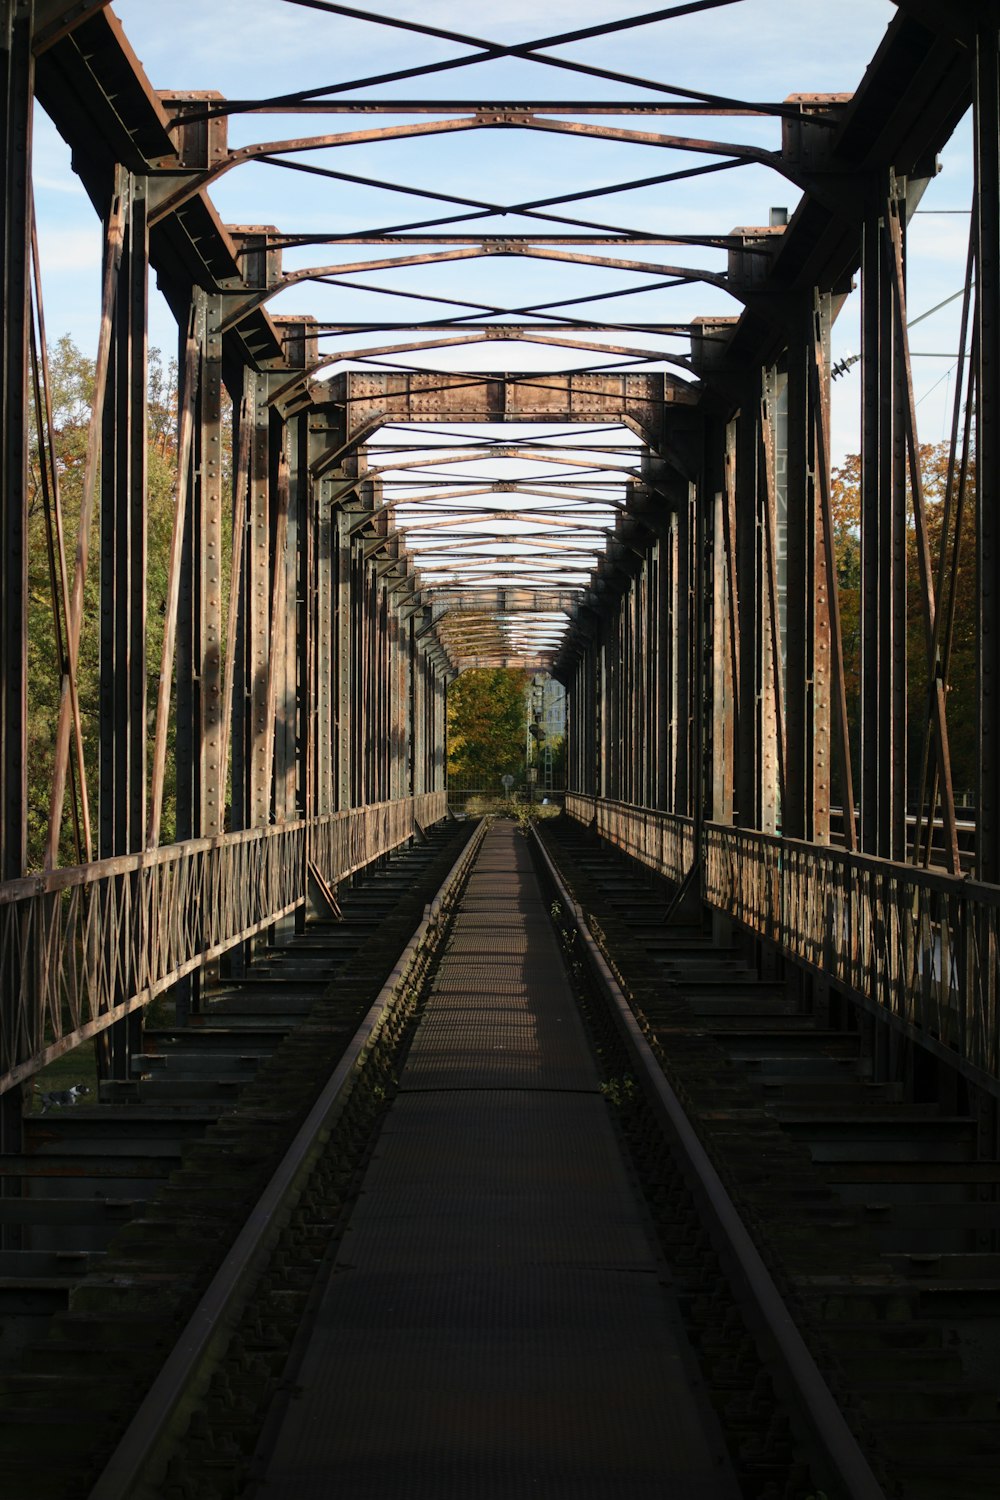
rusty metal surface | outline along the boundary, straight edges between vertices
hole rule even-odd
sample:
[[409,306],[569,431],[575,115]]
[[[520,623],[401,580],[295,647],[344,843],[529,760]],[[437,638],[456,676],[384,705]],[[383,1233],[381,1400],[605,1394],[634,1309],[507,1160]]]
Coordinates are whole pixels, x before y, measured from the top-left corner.
[[[735,1500],[737,1488],[701,1396],[665,1271],[655,1251],[620,1153],[523,839],[510,824],[491,830],[471,882],[469,899],[491,910],[497,933],[524,935],[518,997],[492,979],[488,935],[475,928],[481,952],[467,961],[452,952],[444,958],[322,1301],[283,1427],[259,1493],[268,1500],[319,1500],[337,1489],[357,1500],[426,1496],[505,1500],[534,1493],[567,1500],[659,1500],[672,1493],[690,1500]],[[442,1003],[455,964],[466,970],[466,1004]],[[489,1051],[500,1037],[510,1060]]]

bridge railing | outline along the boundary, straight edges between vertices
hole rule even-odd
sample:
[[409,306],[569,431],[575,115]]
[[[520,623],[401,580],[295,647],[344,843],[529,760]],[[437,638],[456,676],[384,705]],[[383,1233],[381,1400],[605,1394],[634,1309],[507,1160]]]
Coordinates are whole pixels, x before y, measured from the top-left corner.
[[447,815],[444,791],[349,810],[326,817],[199,839],[0,884],[0,991],[3,1001],[0,1035],[0,1094],[50,1061],[156,997],[190,973],[298,909],[306,899],[307,863],[315,861],[331,886],[406,841],[418,830]]
[[[708,904],[875,1010],[886,1012],[905,1030],[994,1092],[1000,1082],[1000,888],[941,872],[720,824],[706,824],[702,844],[702,895]],[[664,812],[569,793],[566,811],[668,878],[679,882],[692,867],[695,851],[691,823]]]
[[333,886],[383,854],[397,847],[421,829],[447,816],[447,793],[442,790],[364,807],[347,809],[315,819],[310,823],[310,857],[328,884]]
[[693,820],[661,811],[610,799],[602,799],[566,792],[565,811],[579,821],[594,825],[601,836],[641,862],[679,883],[689,871],[695,859],[695,837]]
[[704,899],[745,927],[780,946],[786,954],[864,1000],[885,1009],[916,1037],[995,1083],[1000,1077],[1000,888],[935,871],[721,825],[708,825],[705,834]]

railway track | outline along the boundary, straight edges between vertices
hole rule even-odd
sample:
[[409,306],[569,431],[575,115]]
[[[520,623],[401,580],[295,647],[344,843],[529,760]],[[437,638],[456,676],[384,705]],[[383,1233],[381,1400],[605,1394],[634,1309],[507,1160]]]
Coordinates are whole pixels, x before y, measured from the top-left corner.
[[[44,1500],[87,1495],[137,1402],[169,1356],[194,1309],[231,1253],[236,1233],[261,1197],[339,1059],[344,1113],[336,1128],[345,1163],[333,1174],[338,1191],[349,1183],[351,1153],[380,1107],[380,1083],[412,974],[423,964],[472,829],[451,824],[430,830],[426,843],[403,849],[357,878],[342,896],[343,921],[311,921],[302,934],[278,933],[270,946],[260,944],[245,975],[218,983],[186,1026],[148,1025],[131,1080],[105,1083],[79,1105],[29,1116],[24,1158],[0,1158],[0,1166],[20,1191],[0,1200],[5,1249],[0,1254],[0,1297],[4,1334],[0,1357],[0,1450],[4,1459],[4,1494],[15,1500]],[[291,1335],[287,1312],[296,1299],[281,1292],[262,1336],[270,1349]]]
[[[886,1042],[844,1002],[832,1001],[824,1014],[805,1008],[794,984],[752,961],[737,936],[702,921],[664,924],[670,892],[636,865],[566,820],[545,835],[546,846],[588,917],[579,944],[594,943],[624,1006],[605,1043],[620,1073],[635,1065],[622,1048],[622,1027],[637,1029],[680,1099],[696,1135],[736,1205],[767,1271],[782,1289],[799,1331],[888,1495],[914,1500],[985,1500],[996,1493],[1000,1440],[996,1403],[1000,1394],[1000,1165],[976,1104],[959,1079],[916,1050],[886,1082],[874,1055]],[[716,1376],[715,1399],[723,1408],[744,1405],[766,1419],[781,1378],[766,1358],[763,1379],[752,1339],[733,1338],[729,1309],[711,1304],[695,1260],[689,1302],[694,1340]],[[716,1248],[697,1211],[705,1189],[696,1185],[686,1229],[678,1226],[672,1193],[654,1181],[652,1190],[667,1256],[692,1257],[691,1240]],[[624,1126],[646,1152],[643,1103],[621,1100]]]
[[[537,866],[591,1038],[603,1094],[652,1224],[707,1402],[704,1431],[724,1434],[729,1468],[705,1494],[760,1500],[983,1500],[994,1495],[1000,1427],[996,1419],[997,1237],[997,1162],[984,1157],[970,1114],[873,1081],[864,1031],[806,1013],[786,983],[762,975],[728,935],[663,923],[669,895],[636,867],[563,822],[540,840]],[[23,1277],[19,1295],[65,1299],[66,1307],[23,1304],[21,1350],[9,1350],[1,1383],[0,1438],[13,1500],[269,1500],[296,1492],[268,1479],[316,1328],[389,1103],[415,1089],[401,1074],[412,1038],[448,1035],[451,1011],[434,1020],[435,993],[465,992],[442,966],[459,961],[484,995],[501,994],[517,944],[494,918],[476,912],[454,954],[448,921],[479,851],[480,828],[459,852],[455,835],[395,861],[357,892],[358,925],[320,926],[266,956],[189,1028],[148,1032],[140,1079],[108,1091],[98,1107],[39,1117],[31,1193],[4,1205],[7,1227],[24,1226],[60,1276]],[[413,901],[377,926],[378,903],[412,892],[418,862],[440,892],[432,912],[416,923]],[[460,1088],[523,1089],[513,1056]],[[235,1077],[244,1085],[236,1103],[205,1127],[208,1094]],[[113,1145],[112,1119],[131,1108],[135,1130],[126,1149]],[[421,1092],[452,1087],[415,1054]],[[23,1324],[48,1311],[48,1336],[24,1339]],[[508,1041],[520,1032],[500,1012],[485,1024]],[[84,1181],[102,1195],[38,1190]],[[42,1433],[51,1457],[41,1472],[36,1459]],[[180,1095],[165,1092],[175,1061]]]

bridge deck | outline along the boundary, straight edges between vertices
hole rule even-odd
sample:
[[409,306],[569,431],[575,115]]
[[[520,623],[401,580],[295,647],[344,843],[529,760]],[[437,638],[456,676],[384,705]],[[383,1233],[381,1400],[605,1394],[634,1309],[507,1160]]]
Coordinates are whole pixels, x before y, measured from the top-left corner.
[[261,1489],[267,1500],[325,1500],[332,1488],[354,1500],[460,1496],[465,1500],[538,1496],[642,1500],[736,1500],[738,1490],[700,1386],[669,1284],[612,1125],[524,840],[511,825],[491,830],[472,876],[338,1256],[317,1313]]

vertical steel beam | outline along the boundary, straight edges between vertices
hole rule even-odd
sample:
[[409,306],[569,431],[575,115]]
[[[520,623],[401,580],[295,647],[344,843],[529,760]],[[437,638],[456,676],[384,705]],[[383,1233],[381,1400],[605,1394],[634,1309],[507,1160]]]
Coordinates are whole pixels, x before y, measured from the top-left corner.
[[285,725],[283,721],[286,704],[288,609],[287,586],[289,539],[290,486],[286,452],[283,447],[279,455],[274,511],[274,528],[270,545],[272,563],[268,634],[269,646],[266,675],[263,763],[267,785],[262,794],[269,816],[272,806],[277,820],[284,820],[287,770]]
[[862,265],[861,674],[861,838],[864,851],[900,861],[906,858],[906,524],[904,388],[894,322],[893,295],[885,251],[884,221],[892,198],[899,190],[892,173],[869,184],[863,234]]
[[292,819],[296,815],[299,766],[298,682],[300,625],[298,600],[301,590],[300,570],[305,554],[306,535],[304,521],[305,484],[301,460],[302,418],[292,418],[286,428],[287,506],[285,546],[275,558],[275,567],[282,570],[282,620],[278,626],[272,656],[276,666],[274,739],[275,755],[275,809],[278,819]]
[[657,744],[654,805],[662,809],[670,808],[670,635],[669,631],[671,574],[670,560],[673,538],[673,523],[672,518],[666,533],[657,541],[656,612],[655,640],[656,649],[655,712]]
[[735,422],[728,421],[725,428],[724,487],[722,515],[726,605],[726,625],[728,640],[728,673],[731,692],[727,726],[729,738],[732,778],[727,796],[728,822],[733,820],[736,804],[736,757],[739,744],[740,682],[740,644],[739,599],[737,579],[737,431]]
[[247,602],[246,630],[247,826],[260,827],[270,822],[270,766],[267,761],[267,684],[270,653],[270,609],[273,495],[277,488],[275,480],[276,454],[272,452],[270,409],[266,397],[266,380],[252,373],[248,377],[252,403],[252,429],[248,521],[248,543],[246,568]]
[[636,700],[635,764],[633,797],[635,801],[648,805],[649,790],[648,781],[648,766],[651,747],[647,711],[647,674],[650,664],[647,629],[648,621],[647,606],[651,558],[647,552],[641,571],[635,579],[633,587],[635,600],[634,621],[634,672]]
[[[764,373],[759,426],[760,456],[759,489],[760,550],[759,555],[760,597],[760,716],[759,720],[760,772],[758,791],[760,802],[760,827],[771,834],[781,830],[786,778],[784,703],[784,636],[781,620],[779,592],[777,442],[778,414],[784,427],[784,377],[775,369]],[[783,503],[787,474],[783,466],[781,499]],[[782,461],[788,456],[782,448]]]
[[731,822],[733,763],[732,729],[734,720],[733,711],[731,664],[727,626],[727,596],[724,557],[723,511],[726,496],[721,492],[714,497],[712,524],[713,582],[711,608],[712,680],[712,735],[711,816],[714,821]]
[[336,809],[337,725],[335,679],[336,661],[335,609],[336,595],[336,547],[334,517],[325,493],[326,486],[321,483],[314,486],[315,567],[316,607],[315,636],[315,698],[314,713],[316,760],[316,812],[329,813]]
[[710,814],[708,804],[712,789],[709,771],[709,755],[711,751],[711,724],[706,697],[711,680],[710,653],[710,615],[712,596],[711,571],[714,502],[721,483],[720,453],[711,440],[715,435],[711,426],[706,426],[702,436],[702,452],[697,483],[691,486],[693,510],[692,525],[693,560],[692,565],[692,634],[690,656],[691,748],[689,804],[695,827],[695,848],[701,849],[703,824]]
[[146,235],[135,214],[143,199],[137,197],[134,178],[126,184],[126,223],[113,322],[108,384],[105,398],[101,467],[102,490],[100,518],[101,545],[99,857],[127,853],[142,847],[145,806],[145,603],[146,463]]
[[644,785],[642,791],[644,805],[655,806],[657,797],[658,725],[656,713],[657,655],[656,615],[658,591],[658,545],[655,541],[650,549],[644,573],[644,596],[643,623],[645,646],[643,657],[645,713],[643,729],[644,755]]
[[677,633],[676,627],[679,607],[678,594],[679,510],[675,510],[667,539],[667,552],[664,588],[665,606],[662,625],[663,638],[667,644],[666,694],[663,709],[663,717],[667,732],[667,743],[665,761],[666,778],[664,807],[675,814],[679,809],[677,800],[678,688],[679,673]]
[[976,30],[974,97],[974,144],[975,166],[974,223],[977,269],[976,327],[977,361],[976,451],[978,500],[977,558],[979,613],[978,658],[978,826],[976,867],[979,880],[1000,884],[1000,60],[996,19],[983,18]]
[[223,831],[225,793],[222,656],[222,560],[223,406],[221,317],[220,300],[194,289],[194,328],[198,351],[199,370],[194,429],[194,461],[190,478],[179,623],[177,687],[177,800],[179,837],[212,836]]
[[[147,340],[148,237],[145,208],[145,180],[129,177],[123,181],[124,229],[121,260],[118,268],[104,409],[101,459],[100,566],[99,856],[106,857],[134,852],[143,846],[146,804],[146,746],[147,388],[148,371]],[[131,1054],[141,1043],[142,1015],[136,1011],[101,1035],[98,1053],[101,1070],[120,1080],[129,1076]]]
[[216,297],[203,297],[200,396],[200,465],[197,478],[199,491],[197,538],[201,576],[199,619],[199,742],[198,751],[199,809],[198,832],[211,837],[224,831],[226,770],[223,761],[222,591],[223,585],[223,407],[225,396],[222,379],[221,303]]
[[335,678],[337,806],[341,810],[351,805],[354,782],[352,744],[353,716],[352,712],[351,689],[355,676],[353,668],[353,647],[355,624],[352,603],[353,582],[352,551],[348,515],[339,507],[335,512],[335,571],[333,576],[335,592]]
[[[276,770],[276,806],[286,819],[317,809],[316,715],[317,689],[317,655],[316,651],[318,538],[316,495],[309,462],[320,455],[311,429],[311,408],[307,406],[285,418],[289,492],[288,539],[285,560],[285,645],[283,677],[280,686],[276,743],[280,758]],[[309,318],[279,319],[287,369],[303,371],[319,356]],[[282,383],[286,378],[284,372],[276,378]]]
[[695,625],[693,617],[695,530],[694,526],[695,508],[692,485],[683,485],[677,516],[677,536],[674,635],[676,659],[675,682],[675,709],[674,812],[684,815],[691,814],[691,730],[692,708],[692,642]]
[[746,377],[735,425],[736,448],[735,469],[735,518],[736,588],[738,607],[739,694],[736,727],[736,805],[739,824],[744,827],[759,827],[761,747],[760,740],[760,677],[761,673],[760,628],[762,591],[760,585],[758,497],[759,454],[759,382]]
[[349,736],[349,765],[350,783],[347,805],[359,805],[366,800],[366,764],[364,726],[367,721],[367,698],[368,668],[366,656],[367,618],[365,606],[364,571],[358,543],[352,537],[346,544],[346,557],[349,574],[349,587],[342,605],[347,614],[350,637],[350,698],[345,704]]
[[244,537],[236,629],[233,699],[232,764],[233,827],[239,829],[265,825],[269,817],[269,801],[264,763],[270,588],[270,420],[264,378],[248,369],[243,376],[247,441],[247,481]]
[[646,717],[645,736],[647,745],[645,803],[651,806],[657,806],[659,747],[659,723],[657,715],[657,695],[659,646],[657,628],[659,593],[659,543],[657,539],[651,548],[647,565],[646,592],[646,615],[645,619],[646,641],[645,667],[646,671]]
[[810,384],[811,363],[810,310],[796,303],[787,357],[783,407],[775,436],[783,445],[783,496],[785,532],[781,641],[785,671],[783,704],[784,714],[785,752],[781,828],[786,836],[798,839],[810,838],[814,819],[812,693],[813,602],[815,597],[815,491],[811,459]]
[[423,729],[421,721],[421,705],[422,675],[414,641],[415,631],[414,619],[411,613],[403,628],[408,677],[407,715],[408,733],[408,793],[414,795],[425,790],[422,774],[423,738]]
[[[205,324],[203,299],[193,289],[189,331],[180,333],[179,364],[185,374],[179,399],[183,421],[190,421],[190,461],[178,473],[178,506],[174,522],[180,521],[179,564],[171,557],[171,567],[177,569],[176,661],[165,655],[161,667],[161,699],[165,690],[169,702],[173,677],[175,801],[175,824],[172,837],[181,840],[195,837],[200,817],[199,738],[200,685],[196,674],[201,651],[201,624],[202,580],[199,544],[201,497],[197,476],[200,470],[202,437],[200,380],[203,364]],[[193,378],[189,390],[185,351],[189,342],[194,350]],[[182,983],[177,996],[191,992],[191,984]]]
[[[230,573],[230,583],[223,687],[221,764],[224,778],[228,775],[232,756],[233,808],[230,812],[230,827],[242,827],[242,799],[237,793],[237,786],[242,786],[243,690],[236,691],[237,675],[237,655],[241,656],[241,631],[244,617],[247,496],[251,438],[250,407],[245,395],[240,402],[238,414],[234,411]],[[234,818],[235,808],[241,809]]]
[[310,449],[308,412],[294,422],[290,450],[292,469],[290,477],[296,512],[297,554],[295,589],[296,638],[289,668],[296,741],[295,747],[296,769],[292,796],[293,814],[312,815],[317,811],[315,746],[316,656],[315,652],[317,539],[315,493],[309,468]]
[[[2,172],[2,234],[3,320],[0,353],[0,452],[0,515],[4,552],[0,581],[0,879],[14,879],[24,874],[27,842],[27,671],[26,666],[27,636],[28,357],[31,235],[30,213],[33,65],[31,45],[33,7],[29,0],[5,0],[0,11],[0,103],[4,145]],[[6,1035],[5,1055],[15,1057],[21,978],[13,958],[0,975],[0,1023]],[[0,1152],[20,1152],[23,1141],[21,1090],[13,1088],[0,1097]],[[6,1178],[0,1190],[5,1195],[20,1193],[20,1184]],[[13,1249],[18,1236],[4,1229],[0,1243]]]
[[446,766],[445,759],[447,679],[442,671],[435,667],[435,713],[433,726],[434,766],[433,790],[443,790],[446,785]]
[[[787,460],[785,511],[787,519],[786,575],[783,584],[784,607],[786,776],[781,828],[788,837],[826,842],[829,836],[831,676],[830,671],[830,607],[823,524],[817,482],[818,463],[830,464],[828,452],[822,461],[817,452],[818,443],[827,440],[829,421],[820,421],[816,408],[817,400],[828,404],[830,296],[819,292],[810,302],[796,307],[788,355],[786,416],[785,421]],[[825,372],[817,381],[817,368]]]
[[31,53],[32,4],[6,2],[3,8],[0,62],[5,146],[3,165],[3,344],[0,359],[0,403],[3,424],[1,438],[3,456],[2,489],[4,560],[0,614],[0,689],[2,709],[0,720],[0,818],[0,875],[4,879],[18,878],[24,871],[26,852],[26,665],[28,365],[30,237],[31,128],[33,64]]

